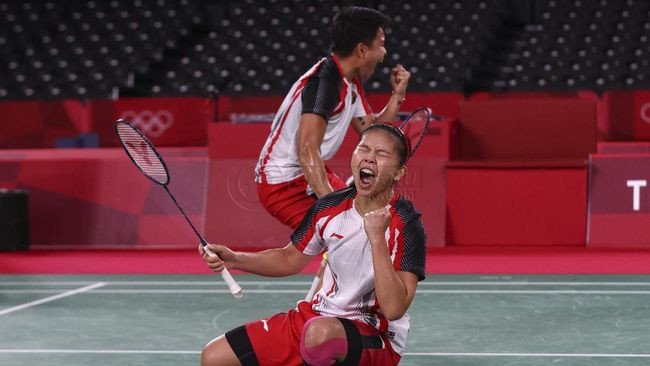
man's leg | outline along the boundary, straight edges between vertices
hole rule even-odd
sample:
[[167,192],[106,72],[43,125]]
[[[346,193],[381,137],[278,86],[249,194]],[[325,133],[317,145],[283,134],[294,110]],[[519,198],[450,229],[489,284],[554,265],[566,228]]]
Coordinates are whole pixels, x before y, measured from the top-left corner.
[[275,218],[292,229],[296,229],[299,225],[309,209],[314,204],[315,200],[313,197],[306,194],[307,183],[302,176],[290,182],[277,184],[270,184],[262,183],[258,184],[258,198],[265,209]]

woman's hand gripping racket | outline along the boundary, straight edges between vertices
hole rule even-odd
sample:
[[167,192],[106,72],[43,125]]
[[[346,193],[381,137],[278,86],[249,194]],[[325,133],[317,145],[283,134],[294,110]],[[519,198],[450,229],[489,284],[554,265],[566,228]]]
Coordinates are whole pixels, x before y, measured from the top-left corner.
[[[137,129],[127,121],[120,119],[114,123],[116,133],[122,146],[131,160],[147,178],[164,188],[187,221],[199,239],[206,253],[210,256],[217,256],[208,249],[206,240],[203,237],[197,230],[188,217],[171,192],[168,187],[170,176],[164,161],[151,142]],[[243,297],[242,289],[237,283],[231,275],[228,270],[224,268],[221,274],[231,293],[235,298],[239,298]]]

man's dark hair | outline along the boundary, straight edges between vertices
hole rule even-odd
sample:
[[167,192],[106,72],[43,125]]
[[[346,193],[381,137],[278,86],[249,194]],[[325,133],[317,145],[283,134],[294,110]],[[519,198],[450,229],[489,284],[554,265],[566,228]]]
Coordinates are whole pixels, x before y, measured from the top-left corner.
[[346,7],[336,14],[333,20],[331,35],[332,35],[332,52],[342,57],[350,56],[357,44],[362,43],[371,46],[379,28],[386,29],[390,23],[390,19],[379,11],[370,8],[353,6],[351,7]]
[[368,127],[362,132],[361,137],[365,136],[369,132],[375,130],[383,130],[388,132],[392,136],[397,148],[397,153],[398,151],[400,165],[404,165],[408,158],[408,154],[407,147],[406,138],[401,130],[391,124],[380,122],[375,122]]

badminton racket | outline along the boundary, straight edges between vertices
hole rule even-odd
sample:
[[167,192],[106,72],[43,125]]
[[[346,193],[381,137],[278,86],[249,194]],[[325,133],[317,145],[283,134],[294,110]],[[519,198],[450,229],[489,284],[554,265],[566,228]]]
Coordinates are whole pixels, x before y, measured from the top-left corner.
[[[119,139],[121,145],[131,160],[142,173],[149,179],[155,183],[163,187],[189,224],[199,239],[205,251],[209,256],[216,257],[217,255],[209,250],[207,246],[208,244],[192,223],[169,189],[170,175],[163,159],[154,146],[141,132],[130,123],[122,118],[114,122],[115,131]],[[228,286],[231,293],[235,298],[240,298],[244,295],[242,289],[237,283],[225,267],[221,272],[222,277]]]
[[[430,122],[432,118],[429,108],[421,107],[415,110],[400,124],[399,129],[403,133],[405,142],[407,146],[407,154],[406,162],[411,158],[421,143],[428,130]],[[441,118],[436,116],[436,120]]]

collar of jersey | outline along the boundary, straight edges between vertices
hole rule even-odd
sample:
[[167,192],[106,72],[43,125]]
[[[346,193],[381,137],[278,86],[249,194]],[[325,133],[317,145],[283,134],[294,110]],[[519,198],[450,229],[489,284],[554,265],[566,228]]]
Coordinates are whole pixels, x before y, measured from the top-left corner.
[[[388,205],[392,209],[394,208],[395,204],[399,198],[400,196],[399,192],[395,191],[394,190],[394,195],[389,202]],[[354,196],[352,200],[352,208],[353,210],[360,219],[363,220],[363,217],[360,213],[356,208],[356,203],[355,205],[357,194],[355,190]]]
[[336,66],[338,71],[341,76],[342,80],[347,84],[353,84],[351,83],[358,78],[355,77],[352,81],[348,81],[345,76],[340,65],[340,63],[338,57],[333,53],[331,53],[330,56]]

